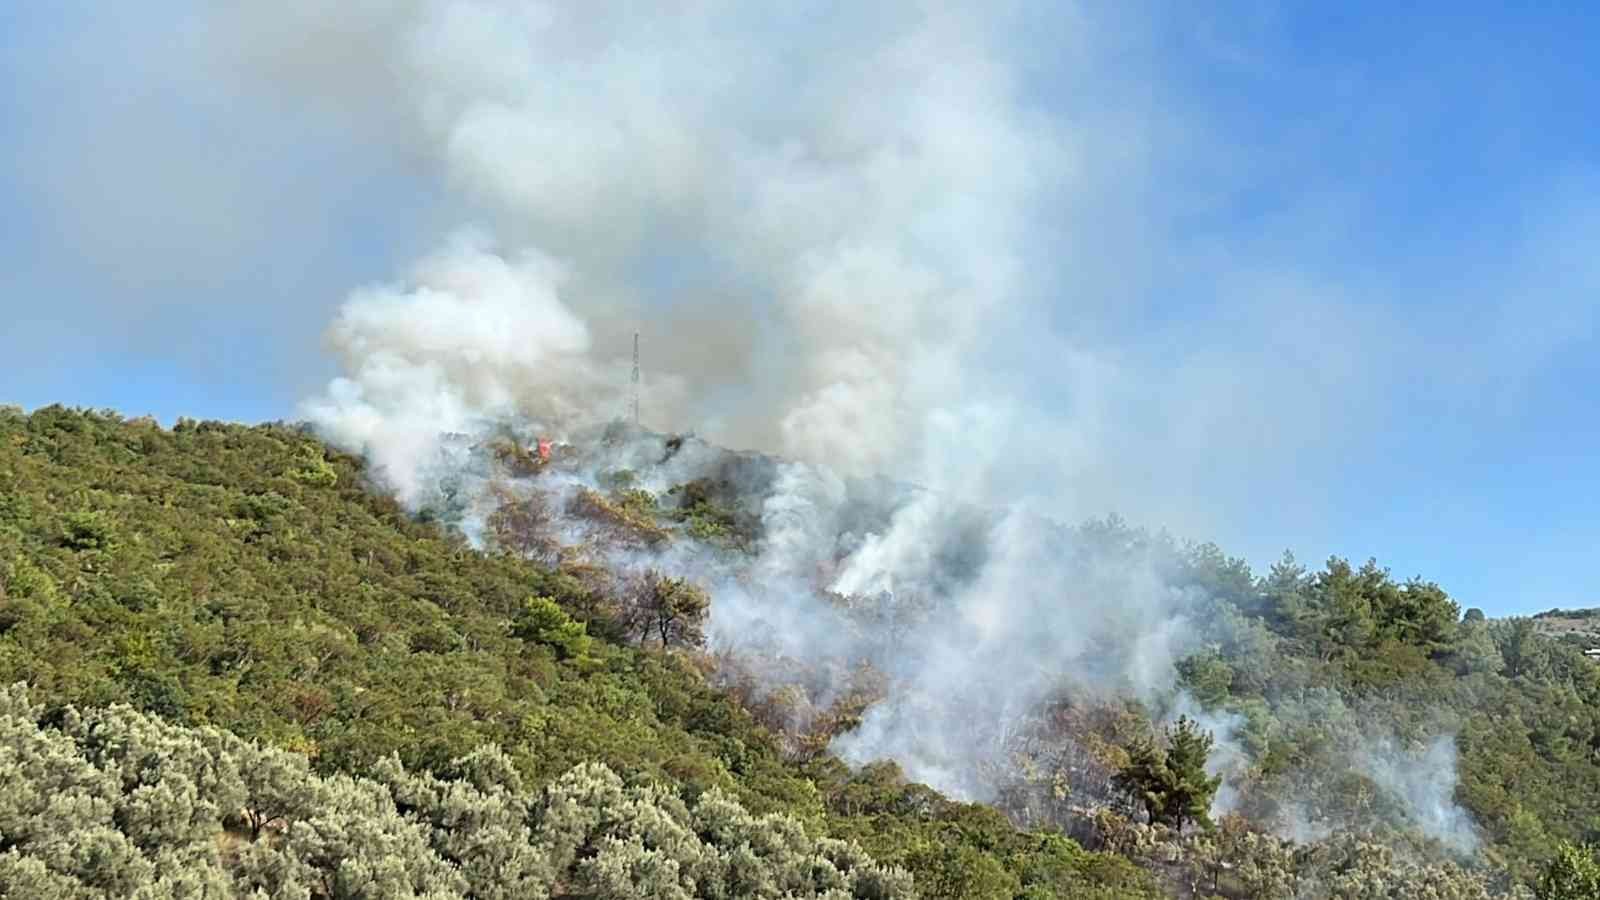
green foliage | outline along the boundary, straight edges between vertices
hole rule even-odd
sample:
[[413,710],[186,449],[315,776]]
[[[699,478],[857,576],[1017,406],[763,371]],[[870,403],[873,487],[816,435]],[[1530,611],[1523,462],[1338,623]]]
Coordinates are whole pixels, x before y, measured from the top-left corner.
[[1209,813],[1212,800],[1221,782],[1221,777],[1206,774],[1205,764],[1214,742],[1214,737],[1184,715],[1165,730],[1165,748],[1148,738],[1139,741],[1129,750],[1129,762],[1115,775],[1114,782],[1145,812],[1150,825],[1171,825],[1180,832],[1186,824],[1195,824],[1207,829],[1212,828]]
[[1182,682],[1200,703],[1209,708],[1219,706],[1228,699],[1235,675],[1233,667],[1216,652],[1203,652],[1180,661],[1179,672]]
[[1206,771],[1206,761],[1215,742],[1212,734],[1203,730],[1192,720],[1184,716],[1166,730],[1168,744],[1166,763],[1173,779],[1166,787],[1167,801],[1165,814],[1180,831],[1186,824],[1193,823],[1209,830],[1212,826],[1209,814],[1212,801],[1221,782],[1220,776],[1209,776]]
[[617,491],[613,496],[613,502],[626,511],[636,516],[645,517],[653,516],[657,508],[656,498],[648,491],[636,487]]
[[70,512],[63,517],[63,532],[61,540],[63,546],[76,551],[110,550],[114,548],[113,526],[105,512],[101,510],[90,509]]
[[1594,848],[1586,846],[1576,846],[1568,842],[1562,842],[1540,877],[1536,891],[1537,900],[1590,900],[1600,896],[1600,861]]
[[747,548],[753,546],[757,536],[754,532],[752,523],[745,521],[724,502],[732,487],[705,479],[698,479],[673,487],[667,494],[677,504],[673,514],[689,535],[699,541],[728,547]]
[[299,447],[297,465],[287,471],[289,477],[309,487],[328,488],[335,486],[338,482],[338,471],[325,457],[320,447],[314,444],[306,443]]
[[55,600],[57,596],[57,584],[49,573],[38,567],[26,558],[17,558],[6,562],[4,568],[0,570],[0,588],[6,595],[16,598],[30,598],[47,602]]
[[584,623],[572,620],[554,599],[547,597],[532,597],[527,600],[515,619],[511,629],[513,636],[525,641],[541,643],[554,647],[563,660],[588,661],[591,641]]
[[214,728],[189,729],[167,724],[124,707],[81,711],[69,706],[52,727],[20,684],[0,692],[0,773],[9,789],[0,795],[0,823],[6,848],[0,856],[0,893],[6,896],[143,897],[250,895],[343,898],[368,897],[491,898],[752,897],[904,898],[913,896],[910,874],[877,864],[853,843],[810,836],[799,821],[781,814],[753,815],[731,796],[714,789],[688,805],[656,785],[629,786],[602,764],[579,765],[534,795],[524,790],[512,762],[490,745],[451,762],[442,776],[408,770],[395,758],[382,759],[370,777],[316,776],[298,755],[248,742]]

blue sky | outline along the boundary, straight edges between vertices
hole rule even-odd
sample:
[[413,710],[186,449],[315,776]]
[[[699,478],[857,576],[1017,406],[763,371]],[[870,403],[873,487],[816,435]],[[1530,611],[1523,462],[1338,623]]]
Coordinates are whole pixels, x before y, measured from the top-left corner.
[[[1132,177],[1097,179],[1068,207],[1037,217],[1032,260],[1061,270],[1039,284],[1055,332],[1108,350],[1152,393],[1111,398],[1123,413],[1109,445],[1127,452],[1115,476],[1175,501],[1133,500],[1133,519],[1195,530],[1261,565],[1287,547],[1307,562],[1339,553],[1438,581],[1464,604],[1501,615],[1600,602],[1600,480],[1595,464],[1600,367],[1600,68],[1591,63],[1600,23],[1580,4],[1512,9],[1500,4],[1259,4],[1214,5],[1203,15],[1168,4],[1090,7],[1079,17],[1057,3],[1017,11],[1027,36],[1011,45],[1029,103],[1039,115],[1128,128],[1120,163]],[[336,372],[320,336],[353,287],[391,278],[459,222],[482,214],[414,147],[397,146],[385,121],[283,100],[194,55],[210,32],[197,7],[173,2],[109,14],[69,3],[0,12],[0,141],[14,151],[0,173],[0,403],[111,406],[126,412],[249,420],[288,418]],[[1051,351],[1010,345],[997,361],[1050,397]],[[1074,60],[1083,19],[1097,64],[1089,76]]]

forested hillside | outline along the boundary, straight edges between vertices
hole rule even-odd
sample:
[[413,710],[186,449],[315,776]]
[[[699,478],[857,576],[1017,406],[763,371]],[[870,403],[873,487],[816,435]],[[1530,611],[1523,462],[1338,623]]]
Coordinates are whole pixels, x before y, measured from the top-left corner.
[[[779,830],[761,840],[792,845],[791,821],[812,837],[854,840],[881,860],[911,872],[923,897],[1155,895],[1146,876],[1118,857],[1090,853],[1052,834],[1020,831],[991,809],[947,802],[881,768],[855,773],[829,757],[801,766],[784,761],[773,738],[726,695],[708,686],[690,655],[638,649],[588,635],[569,620],[597,602],[580,578],[502,554],[482,554],[435,526],[415,523],[363,482],[360,463],[289,427],[182,422],[172,430],[111,415],[53,409],[0,414],[0,683],[24,682],[52,733],[7,709],[0,781],[35,779],[45,786],[85,783],[80,770],[119,771],[116,759],[72,760],[48,749],[76,733],[78,719],[123,703],[182,728],[216,728],[301,758],[324,780],[343,774],[378,778],[392,755],[412,771],[451,776],[460,761],[490,744],[500,748],[528,792],[543,791],[580,766],[605,766],[641,791],[654,784],[700,811],[713,790]],[[252,835],[249,809],[231,810],[240,788],[201,783],[191,790],[212,794],[188,818],[211,842],[190,833],[171,837],[173,854],[162,854],[164,839],[86,798],[62,809],[59,793],[13,794],[0,813],[0,893],[72,880],[102,892],[60,896],[124,896],[112,865],[171,875],[199,853],[209,870]],[[297,857],[295,883],[317,897],[404,896],[339,880],[347,867],[383,867],[402,847],[325,835]],[[318,813],[384,833],[398,825],[387,800],[368,798],[323,812],[302,799],[270,810],[293,843],[296,810],[316,829]],[[119,827],[143,864],[121,851],[89,852],[92,845],[65,846],[64,817],[100,816],[74,825],[121,847],[105,830]],[[604,808],[588,853],[654,825],[613,821],[631,812]],[[566,896],[665,896],[643,886],[634,891],[562,882]],[[409,880],[419,895],[462,896],[453,881]],[[855,896],[894,895],[900,880],[853,882]],[[144,794],[139,778],[161,781],[134,761],[119,790]],[[423,859],[394,866],[428,865],[425,828],[404,840]],[[647,836],[627,865],[645,866],[661,849]],[[203,730],[164,737],[187,746],[220,740]],[[763,895],[694,883],[703,897]],[[118,789],[90,783],[87,798]],[[235,872],[235,884],[261,884]]]
[[[1600,838],[1600,667],[1524,618],[1497,622],[1458,607],[1437,585],[1334,559],[1313,572],[1287,559],[1261,576],[1211,545],[1185,545],[1111,520],[1060,531],[1060,540],[1097,560],[1136,561],[1182,595],[1194,640],[1177,663],[1177,689],[1133,697],[1063,678],[982,758],[989,805],[957,803],[905,778],[893,761],[849,766],[832,753],[905,674],[857,661],[742,655],[705,643],[709,595],[687,566],[623,574],[615,560],[744,559],[770,539],[747,477],[694,479],[652,492],[636,470],[609,469],[557,500],[539,485],[541,462],[515,441],[484,444],[492,474],[481,497],[448,488],[454,506],[409,515],[374,485],[362,462],[291,426],[180,422],[175,428],[55,407],[0,413],[0,685],[13,685],[0,704],[0,780],[34,786],[0,799],[0,893],[28,896],[200,896],[203,884],[269,897],[505,896],[1352,897],[1587,897],[1594,861],[1582,845]],[[938,603],[831,594],[824,600],[864,636],[898,636],[941,614]],[[903,703],[939,714],[912,683]]]

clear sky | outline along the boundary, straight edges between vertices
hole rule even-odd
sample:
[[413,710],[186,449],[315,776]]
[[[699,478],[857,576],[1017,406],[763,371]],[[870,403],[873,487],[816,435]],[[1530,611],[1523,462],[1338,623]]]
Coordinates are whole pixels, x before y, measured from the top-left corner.
[[[1006,45],[1031,114],[1092,128],[1073,202],[1031,220],[1034,263],[1060,269],[1039,284],[1057,333],[1100,348],[1140,375],[1145,389],[1107,399],[1123,411],[1106,446],[1127,451],[1116,478],[1151,483],[1128,517],[1219,544],[1261,566],[1287,547],[1308,562],[1339,553],[1438,581],[1464,605],[1503,615],[1600,602],[1600,468],[1600,339],[1600,18],[1585,4],[1240,3],[1206,4],[1020,4]],[[272,69],[325,77],[336,102],[300,102],[236,72],[204,4],[11,4],[0,18],[0,264],[0,403],[113,407],[126,413],[255,420],[288,418],[336,372],[320,337],[353,287],[392,278],[458,224],[484,215],[424,150],[393,139],[392,112],[366,110],[347,69],[274,36]],[[1052,351],[1012,341],[997,362],[1047,385]]]

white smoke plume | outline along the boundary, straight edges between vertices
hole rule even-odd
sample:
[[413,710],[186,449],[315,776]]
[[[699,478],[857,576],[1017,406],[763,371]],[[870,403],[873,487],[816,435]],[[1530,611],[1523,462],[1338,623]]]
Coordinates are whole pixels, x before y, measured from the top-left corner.
[[1184,626],[1185,596],[1159,579],[1149,558],[1081,546],[1060,528],[1020,508],[974,523],[947,500],[927,494],[901,509],[886,532],[871,535],[848,560],[838,583],[850,589],[940,596],[939,612],[916,631],[883,664],[905,687],[869,710],[860,728],[835,741],[835,751],[857,764],[884,757],[897,759],[912,777],[963,799],[990,800],[996,785],[983,772],[1002,762],[1010,734],[1043,702],[1059,691],[1152,699],[1173,688],[1176,662],[1189,647]]
[[[973,357],[1022,299],[1021,257],[1033,203],[1070,162],[1054,133],[1021,105],[1014,75],[994,41],[995,10],[911,3],[835,12],[828,23],[798,15],[787,37],[739,6],[524,3],[445,1],[304,6],[238,13],[239,53],[291,87],[314,70],[323,102],[349,103],[440,164],[512,253],[454,246],[424,264],[386,314],[417,318],[413,329],[379,324],[375,290],[352,298],[333,333],[348,379],[307,407],[308,415],[337,434],[363,435],[374,410],[399,419],[431,406],[453,418],[463,403],[559,406],[576,398],[593,401],[596,372],[622,388],[629,331],[646,330],[653,388],[662,373],[684,380],[684,394],[648,397],[647,414],[659,424],[687,423],[726,444],[779,451],[856,474],[903,466],[921,442],[979,428],[972,401],[985,387]],[[469,339],[472,328],[493,330],[473,364],[426,367],[417,355],[434,329]],[[290,58],[320,61],[285,72],[272,48],[275,34],[300,45]],[[609,418],[617,406],[588,402],[583,411]],[[467,347],[440,339],[447,355]]]
[[1369,739],[1353,759],[1357,770],[1371,778],[1388,799],[1399,804],[1405,812],[1407,823],[1462,855],[1475,852],[1481,840],[1477,827],[1470,814],[1456,803],[1454,795],[1457,784],[1457,750],[1454,735],[1440,735],[1427,742],[1425,747],[1408,749],[1391,738]]
[[589,362],[590,339],[587,327],[557,296],[562,274],[555,263],[533,252],[511,261],[493,253],[479,236],[464,232],[446,249],[419,264],[406,284],[370,287],[352,296],[329,331],[328,342],[349,374],[332,382],[324,396],[305,403],[304,413],[337,443],[366,449],[382,477],[390,480],[403,502],[415,506],[424,485],[423,470],[437,452],[442,435],[475,431],[487,418],[517,414],[545,421],[569,420],[607,402],[606,385]]
[[[625,410],[631,332],[646,334],[645,422],[660,428],[689,428],[721,444],[780,453],[789,461],[752,474],[764,539],[750,567],[676,548],[615,553],[618,567],[661,566],[711,586],[713,647],[759,649],[807,661],[865,659],[887,675],[892,689],[834,749],[853,762],[893,757],[914,777],[961,797],[988,799],[994,783],[983,775],[1037,704],[1061,689],[1174,702],[1175,662],[1191,649],[1190,596],[1168,584],[1139,548],[1090,547],[1049,520],[1105,511],[1099,501],[1144,488],[1105,425],[1115,408],[1144,398],[1204,424],[1208,408],[1143,394],[1091,340],[1111,303],[1092,289],[1137,276],[1099,258],[1098,222],[1046,227],[1103,191],[1147,191],[1138,163],[1157,141],[1130,125],[1122,96],[1074,104],[1074,118],[1044,116],[1028,104],[1015,11],[1007,4],[893,2],[836,6],[826,13],[724,3],[532,3],[507,0],[368,0],[331,6],[302,0],[213,14],[237,65],[304,104],[323,104],[436,169],[480,228],[461,232],[399,281],[351,295],[327,335],[345,374],[304,405],[304,414],[336,443],[364,452],[410,508],[453,502],[469,535],[480,533],[489,495],[464,445],[511,421],[524,444],[536,434],[574,439]],[[667,463],[658,440],[644,438],[551,479],[557,493],[596,485],[605,471],[643,471],[654,491],[701,476],[721,462],[693,441]],[[1125,57],[1098,57],[1087,14],[1067,6],[1053,52],[1091,98]],[[867,636],[818,596],[818,588],[879,598],[888,620],[899,607],[934,601],[939,613]],[[1044,261],[1060,255],[1082,271],[1069,295]],[[1085,321],[1054,329],[1064,296]],[[859,481],[882,473],[919,487]]]

